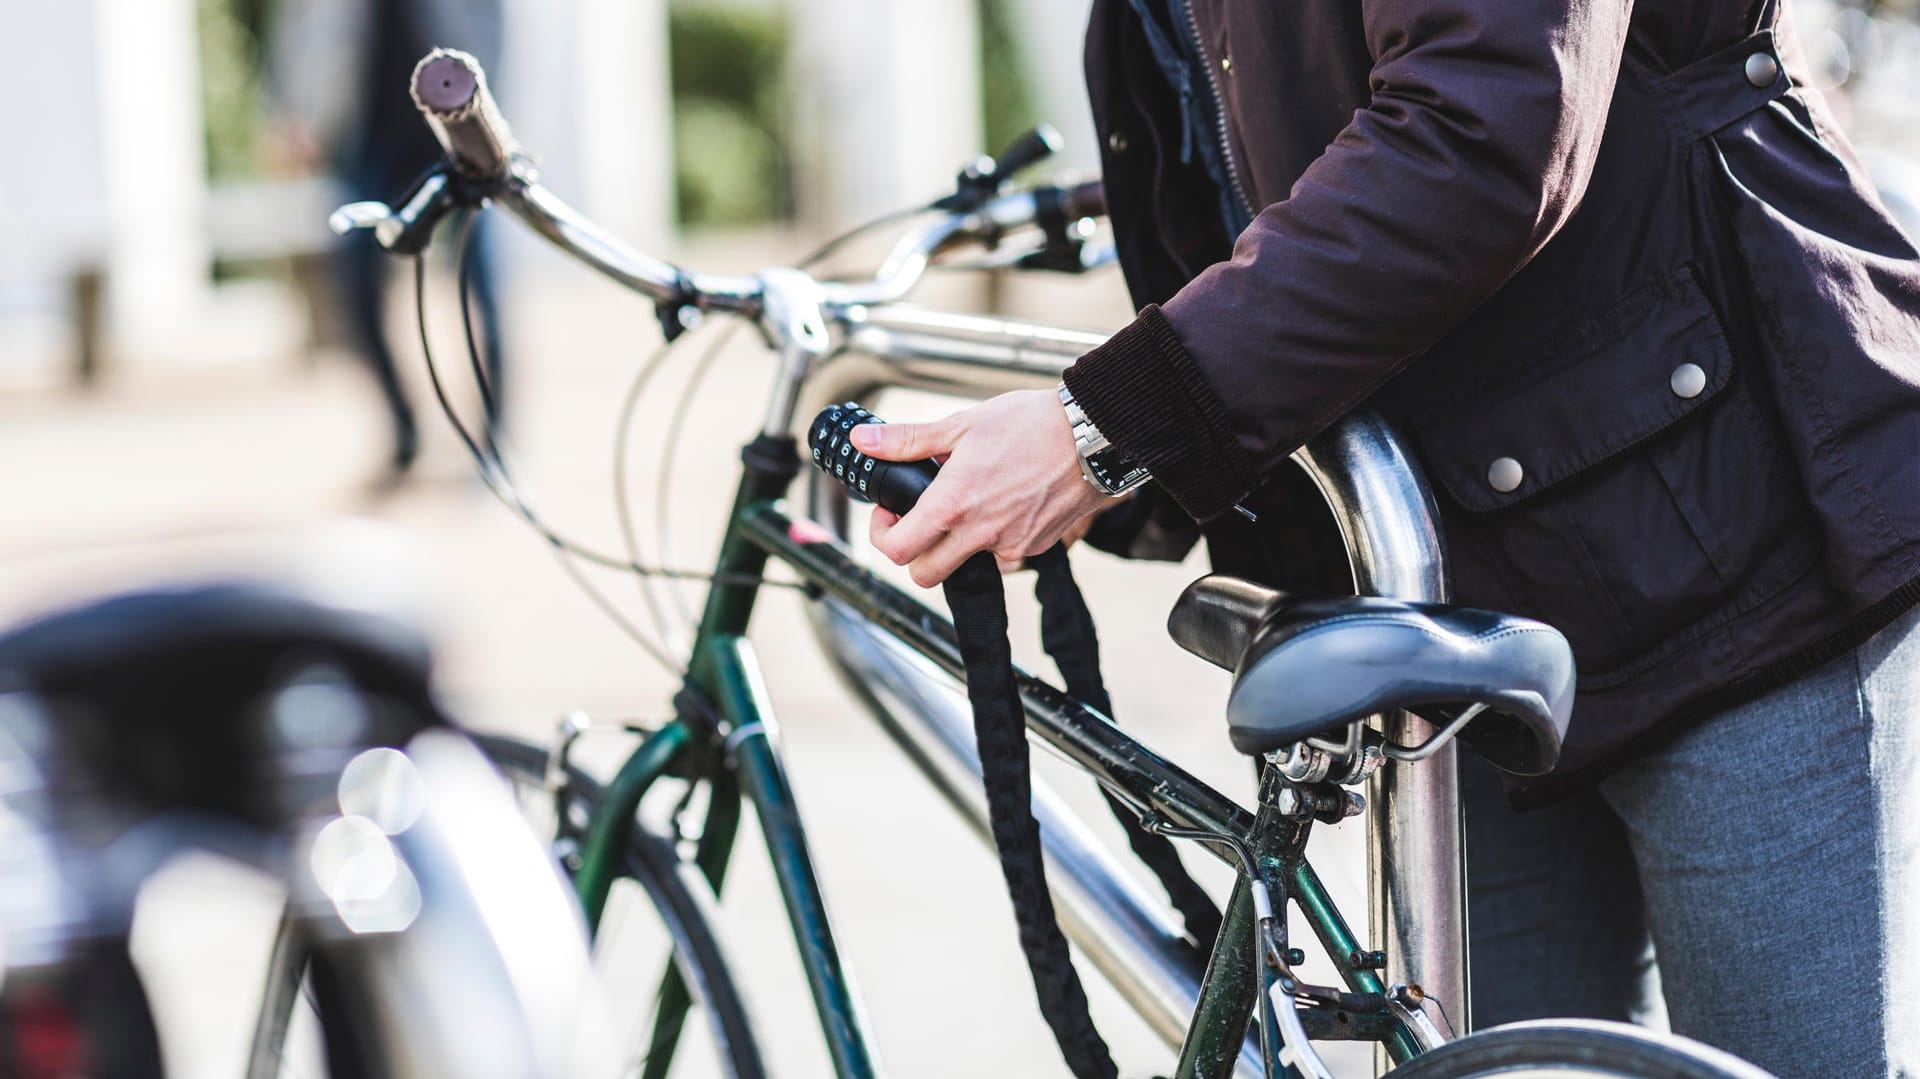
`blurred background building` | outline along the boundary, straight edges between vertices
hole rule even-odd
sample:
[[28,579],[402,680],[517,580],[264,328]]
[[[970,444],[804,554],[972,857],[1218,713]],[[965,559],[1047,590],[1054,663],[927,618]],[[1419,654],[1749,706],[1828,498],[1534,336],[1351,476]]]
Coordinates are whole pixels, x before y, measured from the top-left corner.
[[[536,149],[550,181],[589,215],[655,250],[683,230],[769,226],[817,232],[936,193],[967,157],[1045,115],[1068,134],[1069,162],[1092,164],[1077,71],[1082,2],[1027,6],[1005,0],[933,0],[908,6],[868,0],[786,5],[774,0],[673,3],[657,0],[420,0],[420,10],[457,9],[454,18],[421,17],[443,32],[494,24],[485,41],[442,41],[480,54],[497,70],[496,89],[524,143]],[[0,43],[0,133],[10,147],[8,177],[0,193],[0,326],[7,336],[3,375],[16,383],[40,362],[136,363],[168,350],[199,350],[195,332],[210,316],[264,318],[263,305],[318,301],[323,346],[325,297],[307,296],[298,261],[330,247],[323,214],[335,197],[313,160],[288,154],[276,90],[275,52],[298,52],[306,82],[331,69],[349,83],[368,60],[341,31],[372,30],[342,11],[391,8],[395,0],[98,0],[53,5],[7,0]],[[375,100],[355,85],[342,96],[395,115],[407,108],[404,83]],[[312,41],[289,51],[278,23],[319,8],[332,17],[302,19]]]
[[[443,41],[481,53],[497,71],[496,90],[525,145],[536,148],[548,181],[590,215],[651,250],[667,249],[688,235],[757,228],[812,236],[938,192],[961,162],[1044,117],[1067,134],[1063,167],[1095,164],[1079,75],[1079,37],[1087,0],[1034,4],[1003,0],[808,0],[414,0],[427,24],[485,41]],[[0,385],[89,380],[110,364],[133,366],[208,354],[209,323],[251,326],[246,347],[311,351],[339,343],[336,311],[310,259],[331,249],[323,213],[340,195],[322,156],[291,152],[275,68],[293,53],[309,83],[334,70],[348,83],[368,60],[350,31],[369,32],[364,18],[305,19],[333,32],[306,43],[280,30],[290,10],[389,9],[401,0],[102,0],[56,4],[9,0],[0,6],[0,143],[8,146],[0,214]],[[1800,35],[1856,137],[1891,184],[1910,174],[1920,76],[1911,0],[1816,0],[1798,5]],[[362,109],[404,114],[405,86],[341,95]],[[524,279],[544,265],[521,250],[503,261]]]
[[[443,682],[456,711],[478,725],[538,733],[569,708],[620,721],[655,717],[672,688],[572,585],[537,539],[482,492],[425,391],[408,284],[397,280],[386,320],[400,382],[419,416],[422,457],[404,486],[382,482],[390,451],[385,410],[348,327],[325,216],[345,196],[337,161],[288,124],[287,58],[319,84],[351,81],[371,38],[284,35],[289,9],[367,9],[495,20],[477,39],[436,42],[494,56],[495,93],[550,188],[657,256],[724,273],[786,263],[842,227],[940,195],[963,164],[1043,118],[1065,133],[1066,151],[1044,169],[1089,170],[1096,164],[1080,77],[1082,0],[0,0],[0,623],[108,589],[178,575],[236,572],[361,545],[372,520],[411,551],[386,557],[383,586],[407,591],[440,642]],[[822,671],[794,599],[763,603],[763,649],[789,728],[796,783],[886,1054],[917,1075],[1038,1074],[1057,1058],[1025,995],[1026,980],[993,864]],[[546,515],[574,537],[615,549],[613,430],[630,378],[660,338],[650,310],[503,221],[494,230],[512,440],[521,478]],[[718,345],[707,327],[643,400],[626,474],[655,558],[693,568],[710,556],[732,484],[734,449],[756,426],[768,362],[746,333]],[[1201,566],[1133,567],[1084,559],[1121,716],[1153,745],[1223,789],[1245,796],[1246,770],[1216,724],[1223,679],[1166,642],[1160,627],[1174,594]],[[1915,0],[1798,3],[1798,34],[1896,211],[1920,231],[1920,28]],[[728,897],[790,1074],[826,1073],[770,880],[743,868]],[[961,310],[989,307],[1094,330],[1119,326],[1131,312],[1116,274],[1080,280],[998,282],[965,276],[929,283],[916,299]],[[241,934],[189,890],[144,960],[199,969]],[[244,1002],[214,994],[161,994],[158,1006],[205,1036],[179,1074],[228,1074],[222,1030],[250,1019]],[[1130,1071],[1170,1067],[1171,1058],[1095,984],[1095,1008]],[[458,310],[442,273],[426,303],[442,364],[460,368]],[[373,88],[355,108],[415,124],[404,79]],[[898,957],[939,951],[938,982]],[[668,473],[663,432],[676,420],[685,434]],[[616,601],[639,603],[632,581],[601,581]],[[1076,791],[1097,823],[1105,816],[1092,789]],[[903,399],[894,415],[940,406]]]

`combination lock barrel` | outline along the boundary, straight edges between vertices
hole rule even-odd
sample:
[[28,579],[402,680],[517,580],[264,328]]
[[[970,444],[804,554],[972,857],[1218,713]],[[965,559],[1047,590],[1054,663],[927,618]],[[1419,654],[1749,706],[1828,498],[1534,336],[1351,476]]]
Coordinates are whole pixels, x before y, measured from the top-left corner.
[[930,459],[912,462],[891,462],[874,458],[859,451],[851,442],[850,433],[855,426],[885,422],[853,401],[827,407],[814,420],[807,437],[813,464],[839,479],[854,499],[873,503],[902,516],[909,512],[937,473],[938,464]]

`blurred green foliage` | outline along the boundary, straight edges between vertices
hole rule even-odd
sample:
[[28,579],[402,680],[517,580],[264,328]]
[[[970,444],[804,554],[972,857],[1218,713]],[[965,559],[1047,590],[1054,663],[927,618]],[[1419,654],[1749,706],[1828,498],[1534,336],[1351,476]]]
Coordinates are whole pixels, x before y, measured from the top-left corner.
[[[674,148],[679,219],[684,225],[742,225],[788,219],[792,212],[792,158],[783,93],[789,32],[779,7],[675,0],[669,11],[670,78],[674,97]],[[275,0],[196,0],[209,176],[216,182],[259,177],[263,133],[262,41]],[[1007,15],[1012,0],[976,0],[980,22],[981,103],[987,152],[999,148],[1036,122],[1030,89],[1022,68],[1021,44]]]
[[784,19],[774,10],[676,3],[669,10],[669,42],[678,218],[685,225],[736,225],[786,219],[792,212],[791,166],[782,105],[787,33]]
[[1004,147],[1043,118],[1036,115],[1031,89],[1023,65],[1022,45],[1007,14],[1011,0],[977,0],[979,24],[982,108],[982,124],[986,145],[980,149],[990,154]]
[[261,33],[269,0],[198,0],[196,10],[208,175],[215,182],[256,177],[260,170],[260,143],[262,138]]

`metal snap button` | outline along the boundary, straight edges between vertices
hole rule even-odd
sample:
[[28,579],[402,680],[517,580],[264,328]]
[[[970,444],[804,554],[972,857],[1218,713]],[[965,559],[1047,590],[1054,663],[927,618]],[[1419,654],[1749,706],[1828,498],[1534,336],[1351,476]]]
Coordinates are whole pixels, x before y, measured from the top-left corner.
[[1510,457],[1501,457],[1492,462],[1488,469],[1487,478],[1489,485],[1499,493],[1509,493],[1517,489],[1524,480],[1524,472],[1520,462]]
[[1702,367],[1693,363],[1683,363],[1675,368],[1670,377],[1670,388],[1677,397],[1688,399],[1696,397],[1705,390],[1708,376]]
[[1116,155],[1124,154],[1128,148],[1128,141],[1124,133],[1116,131],[1108,135],[1107,144],[1110,151]]
[[1232,67],[1232,63],[1230,55],[1223,55],[1221,61],[1221,68],[1224,73],[1231,73]]
[[1771,53],[1762,52],[1751,55],[1745,62],[1744,71],[1747,81],[1756,88],[1764,88],[1773,84],[1780,72],[1779,62]]

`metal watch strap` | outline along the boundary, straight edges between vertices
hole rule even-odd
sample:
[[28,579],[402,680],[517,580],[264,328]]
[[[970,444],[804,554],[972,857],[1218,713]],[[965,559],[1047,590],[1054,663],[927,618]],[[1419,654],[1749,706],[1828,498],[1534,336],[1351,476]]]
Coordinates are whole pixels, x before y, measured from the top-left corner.
[[1109,496],[1119,496],[1151,478],[1147,471],[1135,463],[1109,441],[1085,413],[1063,381],[1058,388],[1058,395],[1072,431],[1083,477],[1091,486]]

